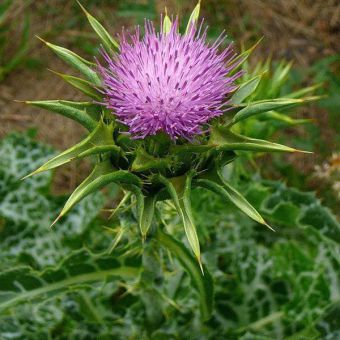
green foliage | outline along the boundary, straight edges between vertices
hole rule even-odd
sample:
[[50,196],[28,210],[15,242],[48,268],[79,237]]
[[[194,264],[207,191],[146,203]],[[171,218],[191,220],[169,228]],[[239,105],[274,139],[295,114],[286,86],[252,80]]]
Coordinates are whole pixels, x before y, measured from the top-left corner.
[[30,264],[38,268],[44,265],[57,263],[73,246],[68,241],[81,235],[97,214],[104,201],[103,195],[98,192],[85,200],[64,219],[53,232],[48,228],[66,198],[62,197],[51,197],[50,191],[51,173],[45,172],[24,181],[21,180],[26,171],[31,171],[40,163],[55,153],[52,149],[33,141],[28,135],[12,134],[2,140],[0,144],[0,183],[1,193],[0,197],[1,245],[1,258],[10,261],[17,261]]
[[[293,73],[292,68],[292,64],[283,60],[276,64],[269,58],[264,62],[257,63],[255,67],[251,68],[246,61],[244,64],[245,73],[241,81],[240,90],[233,96],[232,100],[235,104],[239,104],[239,97],[251,103],[235,116],[234,120],[239,121],[244,117],[251,117],[234,128],[237,131],[252,137],[267,139],[280,129],[301,124],[311,123],[306,119],[295,119],[290,116],[291,109],[298,105],[299,101],[306,103],[318,98],[311,96],[321,84],[321,83],[298,90],[293,90],[289,83]],[[267,112],[258,114],[257,108]],[[278,97],[285,98],[277,100]],[[261,108],[266,107],[267,111]],[[254,112],[256,115],[252,117]]]
[[213,292],[213,280],[211,276],[207,270],[205,270],[205,275],[202,276],[201,270],[204,272],[204,267],[199,267],[186,248],[179,242],[174,239],[169,235],[158,229],[156,237],[158,241],[168,249],[172,253],[176,256],[178,260],[189,274],[194,285],[199,293],[201,312],[204,320],[209,320],[213,311],[213,301],[214,297]]
[[[115,290],[126,280],[138,281],[141,270],[140,263],[141,243],[135,250],[122,234],[114,240],[115,250],[109,254],[110,239],[97,235],[96,227],[91,222],[103,204],[103,195],[98,192],[84,200],[51,230],[47,228],[63,199],[50,195],[51,172],[45,172],[24,181],[20,179],[26,169],[30,171],[39,163],[55,153],[52,149],[35,142],[27,135],[12,134],[1,141],[0,150],[1,187],[4,195],[0,202],[1,232],[1,247],[0,314],[0,337],[28,337],[39,334],[53,334],[61,320],[66,318],[72,325],[73,315],[69,318],[68,305],[73,305],[80,309],[80,316],[84,313],[83,303],[92,310],[88,312],[92,319],[85,332],[86,336],[90,336],[93,323],[98,322],[103,326],[105,316],[95,310],[91,295],[102,285],[102,292],[108,288]],[[200,293],[202,312],[207,318],[211,312],[211,282],[207,287],[209,274],[202,275],[196,261],[182,244],[163,234],[160,238],[179,259],[194,281],[194,285]],[[122,216],[121,222],[123,231],[128,226],[135,240],[139,230],[131,231],[135,219]],[[73,324],[70,329],[61,327],[61,332],[78,332]],[[99,308],[112,317],[106,303]],[[28,318],[32,318],[30,329],[24,329]],[[20,331],[16,330],[16,325],[20,325]],[[139,284],[144,287],[145,279]],[[123,238],[122,246],[117,244]],[[157,292],[165,297],[164,292]],[[85,248],[89,246],[92,251]],[[44,329],[39,329],[42,324]]]
[[[50,171],[20,182],[24,167],[32,170],[38,162],[52,155],[54,150],[35,142],[27,136],[13,134],[2,140],[0,147],[1,188],[5,194],[0,202],[0,215],[3,220],[1,228],[0,339],[26,339],[39,337],[96,339],[100,337],[179,338],[201,339],[230,338],[248,339],[261,338],[336,338],[339,334],[336,320],[339,309],[339,258],[340,226],[330,211],[311,193],[302,193],[279,182],[263,180],[257,175],[241,180],[233,166],[229,180],[266,219],[276,229],[275,233],[266,230],[235,210],[229,203],[203,189],[194,189],[191,194],[192,214],[202,241],[203,276],[197,262],[183,244],[168,234],[172,234],[179,240],[183,239],[181,221],[174,206],[169,201],[159,202],[156,209],[161,211],[163,229],[150,227],[149,232],[154,235],[143,242],[136,242],[139,238],[138,220],[128,208],[134,201],[133,196],[127,197],[120,209],[119,220],[113,219],[107,233],[99,229],[100,220],[92,221],[103,205],[103,195],[98,192],[84,200],[51,230],[47,228],[61,201],[49,193]],[[204,323],[200,315],[208,319],[212,313],[212,318]],[[110,253],[111,243],[115,249]],[[213,296],[212,281],[215,287]]]
[[[304,330],[312,330],[319,336],[327,334],[330,336],[331,330],[325,330],[331,325],[323,322],[329,310],[340,303],[338,250],[339,246],[340,226],[329,210],[323,207],[313,194],[291,189],[278,182],[265,181],[256,177],[241,184],[248,200],[259,210],[276,229],[276,233],[263,233],[260,229],[252,227],[230,209],[226,210],[224,204],[205,193],[194,195],[201,198],[195,200],[194,209],[198,225],[211,231],[206,234],[210,241],[205,254],[216,269],[212,276],[219,278],[216,284],[216,304],[217,314],[227,334],[241,337],[251,331],[251,339],[256,336],[281,339]],[[338,328],[333,326],[334,337]]]
[[[249,177],[243,183],[239,172],[227,177],[225,165],[233,161],[245,151],[298,151],[292,148],[253,137],[253,132],[261,134],[261,138],[267,138],[276,130],[260,131],[258,123],[268,120],[291,125],[301,123],[280,112],[319,98],[306,97],[315,87],[282,95],[281,91],[290,70],[290,64],[280,63],[266,79],[262,64],[248,77],[243,78],[231,101],[231,111],[212,122],[209,132],[190,141],[184,140],[173,141],[163,134],[135,141],[126,135],[126,128],[96,102],[75,102],[56,100],[26,102],[31,105],[42,107],[77,121],[89,130],[89,136],[76,145],[41,165],[53,151],[31,141],[28,137],[10,136],[2,142],[0,151],[4,156],[0,168],[3,195],[0,204],[2,242],[0,288],[0,335],[6,338],[29,338],[33,335],[48,338],[163,338],[256,338],[313,337],[336,334],[335,326],[330,322],[339,302],[338,258],[339,224],[328,210],[312,195],[288,188],[280,183],[264,181],[258,176]],[[78,186],[63,206],[63,197],[54,197],[49,190],[50,170],[73,160],[95,155],[95,166],[89,176]],[[100,78],[93,64],[68,49],[45,42],[58,56],[82,74],[87,80],[67,75],[60,75],[64,80],[92,98],[101,99]],[[113,182],[124,190],[124,198],[113,212],[104,233],[101,218],[97,216],[104,203],[104,196],[98,191]],[[84,9],[87,19],[109,54],[119,47],[101,24]],[[35,161],[40,167],[34,172],[37,176],[20,183],[22,169],[32,172]],[[238,67],[245,63],[255,45],[237,57]],[[259,223],[266,224],[262,216],[278,230],[276,234],[259,228]],[[189,19],[189,27],[197,22],[200,8],[199,2]],[[46,229],[62,206],[55,228],[47,233]],[[8,167],[7,163],[14,157],[26,167]],[[167,15],[162,26],[167,33],[171,24]],[[240,215],[231,205],[238,207],[246,215]],[[199,188],[206,188],[221,197],[217,197]],[[234,162],[236,168],[242,163]]]
[[[319,60],[304,72],[296,69],[290,80],[290,86],[296,86],[302,82],[305,82],[311,79],[316,83],[321,83],[324,85],[317,91],[324,97],[318,102],[318,106],[322,109],[327,110],[329,125],[319,127],[315,125],[309,128],[308,133],[313,135],[313,139],[308,142],[314,147],[317,147],[322,156],[330,156],[334,150],[329,148],[329,142],[328,138],[329,132],[334,136],[331,142],[337,147],[340,142],[340,126],[338,117],[340,101],[339,97],[340,85],[340,71],[339,66],[340,56],[339,53]],[[323,133],[320,131],[323,127],[327,132],[327,138],[322,138]]]
[[[118,261],[112,259],[112,256],[94,255],[85,250],[74,252],[60,263],[58,267],[47,268],[42,272],[33,271],[31,267],[21,267],[5,271],[0,274],[0,294],[1,298],[0,307],[0,312],[6,310],[24,302],[31,302],[36,303],[36,300],[47,300],[56,295],[71,291],[76,288],[77,291],[84,289],[94,282],[104,282],[118,277],[129,278],[134,278],[138,276],[140,268],[137,262],[137,266],[125,266]],[[121,261],[123,257],[119,253],[115,254]]]

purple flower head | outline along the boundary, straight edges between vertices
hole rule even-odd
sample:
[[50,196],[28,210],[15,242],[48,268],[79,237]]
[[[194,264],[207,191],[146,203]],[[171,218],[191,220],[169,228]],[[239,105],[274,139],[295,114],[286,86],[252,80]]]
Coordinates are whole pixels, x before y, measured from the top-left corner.
[[242,73],[238,72],[232,76],[228,75],[237,66],[233,61],[235,55],[230,44],[223,52],[218,53],[218,47],[226,37],[222,34],[211,46],[206,43],[206,29],[201,33],[203,21],[197,30],[193,24],[187,35],[181,35],[178,31],[178,23],[177,18],[171,28],[170,32],[166,34],[161,30],[158,34],[151,22],[145,21],[145,35],[141,39],[139,26],[136,31],[127,41],[124,29],[121,37],[120,54],[111,58],[106,52],[101,53],[107,63],[106,67],[99,65],[100,72],[102,76],[105,97],[104,105],[116,115],[118,121],[128,126],[130,132],[134,138],[144,138],[162,131],[169,135],[174,140],[181,137],[189,139],[193,136],[202,132],[201,127],[211,119],[223,114],[228,95],[237,88],[234,81]]

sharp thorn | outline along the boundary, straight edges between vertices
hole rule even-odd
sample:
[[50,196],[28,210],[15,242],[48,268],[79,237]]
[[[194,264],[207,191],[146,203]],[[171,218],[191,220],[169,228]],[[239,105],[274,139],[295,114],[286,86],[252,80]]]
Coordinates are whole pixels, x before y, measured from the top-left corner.
[[37,35],[34,36],[39,39],[41,41],[46,44],[48,44],[48,42],[39,36]]
[[267,222],[263,221],[263,224],[271,230],[271,231],[276,232],[276,230],[271,227]]
[[85,8],[80,2],[81,1],[77,0],[77,2],[80,7],[87,17],[89,14]]
[[58,72],[51,69],[47,68],[47,70],[53,73],[54,74],[55,74],[59,76],[64,76],[62,74]]
[[21,178],[21,180],[24,180],[34,175],[38,174],[42,172],[43,171],[38,169],[34,171]]
[[294,152],[301,153],[310,154],[314,154],[314,152],[312,151],[308,151],[304,150],[294,149]]
[[32,176],[34,173],[31,173],[25,176],[20,179],[22,181]]
[[60,213],[57,218],[54,220],[50,226],[51,230],[53,227],[59,220],[62,216]]
[[201,258],[197,258],[199,265],[201,271],[203,276],[204,276],[204,271],[203,266],[201,260]]

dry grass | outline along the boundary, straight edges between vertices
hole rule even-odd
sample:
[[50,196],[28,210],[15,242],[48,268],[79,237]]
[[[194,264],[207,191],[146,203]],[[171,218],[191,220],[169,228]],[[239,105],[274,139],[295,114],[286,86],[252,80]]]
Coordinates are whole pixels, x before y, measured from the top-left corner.
[[340,4],[338,0],[324,0],[320,1],[306,0],[291,0],[287,1],[283,0],[273,1],[257,0],[247,1],[241,1],[246,11],[251,14],[251,20],[254,25],[261,23],[261,30],[273,52],[280,57],[284,57],[295,60],[301,65],[307,66],[312,62],[325,56],[340,52]]

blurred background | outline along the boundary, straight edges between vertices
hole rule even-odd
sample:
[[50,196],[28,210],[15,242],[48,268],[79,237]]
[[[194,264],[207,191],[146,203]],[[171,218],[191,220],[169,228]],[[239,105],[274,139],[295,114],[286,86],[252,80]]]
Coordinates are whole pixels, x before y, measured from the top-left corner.
[[[70,289],[66,280],[57,295],[41,294],[40,283],[47,291],[64,276],[58,272],[62,260],[68,276],[77,278],[83,264],[94,260],[84,249],[107,254],[108,260],[112,264],[111,250],[120,242],[123,247],[139,240],[132,231],[130,219],[124,235],[120,221],[104,219],[104,208],[114,208],[121,193],[113,188],[90,196],[80,203],[51,232],[48,228],[70,193],[88,174],[91,168],[90,161],[76,161],[53,172],[44,173],[22,182],[20,178],[37,168],[59,150],[63,150],[80,141],[86,135],[81,126],[61,116],[19,102],[25,100],[62,99],[78,101],[88,100],[51,71],[77,75],[36,37],[70,49],[89,60],[98,54],[98,40],[75,0],[0,0],[0,339],[142,339],[340,339],[339,273],[340,211],[340,0],[202,0],[201,15],[209,26],[208,39],[214,40],[224,29],[228,34],[228,42],[234,41],[236,51],[248,48],[263,38],[248,61],[246,77],[267,70],[256,96],[257,100],[283,96],[310,86],[322,99],[286,113],[277,112],[260,116],[241,126],[244,134],[314,152],[310,154],[301,153],[268,155],[258,154],[234,164],[229,179],[279,232],[271,233],[236,211],[233,207],[205,192],[193,196],[193,205],[202,247],[203,258],[215,281],[215,310],[213,319],[207,324],[200,321],[196,295],[188,277],[178,265],[164,255],[161,265],[165,281],[128,283],[108,280],[107,284],[95,283]],[[167,6],[168,14],[178,14],[184,26],[197,0],[81,0],[82,4],[115,36],[122,26],[129,29],[149,18],[159,23],[161,14]],[[165,205],[164,212],[177,239],[184,239],[182,228],[173,209]],[[56,274],[41,284],[43,273],[49,270]],[[23,304],[30,295],[33,291],[31,303]],[[155,309],[154,299],[158,299],[159,306]]]
[[[292,89],[323,82],[318,94],[327,94],[327,98],[317,103],[305,107],[294,114],[300,118],[311,119],[311,124],[285,129],[279,136],[295,146],[314,151],[312,155],[294,154],[278,159],[273,168],[267,169],[271,177],[290,175],[285,179],[295,186],[326,192],[335,184],[329,176],[333,169],[338,169],[340,161],[339,147],[340,65],[339,59],[340,47],[340,6],[337,0],[304,1],[234,0],[203,0],[201,14],[209,25],[209,39],[215,38],[225,29],[229,40],[234,42],[237,50],[253,45],[259,38],[264,37],[250,60],[251,66],[272,56],[273,65],[283,60],[294,62],[284,85]],[[64,149],[80,140],[83,131],[70,120],[19,103],[14,100],[64,99],[79,100],[82,96],[48,69],[64,73],[71,71],[35,36],[68,48],[90,59],[97,54],[97,41],[76,1],[60,0],[2,0],[0,7],[0,138],[12,131],[35,129],[38,139],[58,149]],[[186,20],[195,4],[196,0],[100,0],[82,0],[86,8],[104,24],[114,36],[122,26],[129,27],[143,23],[145,16],[159,23],[159,14],[167,7],[169,13],[178,14],[181,19]],[[58,192],[70,191],[81,179],[82,167],[86,170],[86,164],[77,163],[65,169],[57,176],[55,188]],[[335,197],[330,195],[330,205]]]

